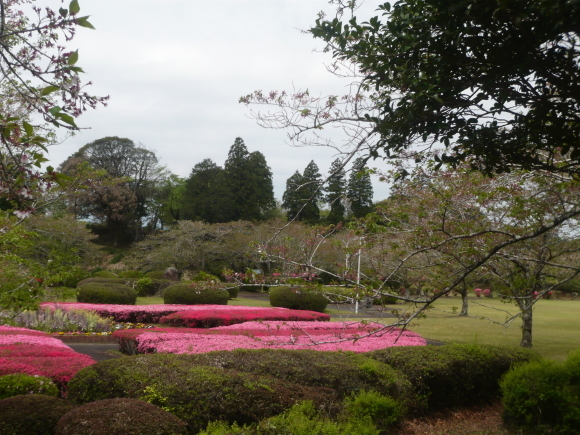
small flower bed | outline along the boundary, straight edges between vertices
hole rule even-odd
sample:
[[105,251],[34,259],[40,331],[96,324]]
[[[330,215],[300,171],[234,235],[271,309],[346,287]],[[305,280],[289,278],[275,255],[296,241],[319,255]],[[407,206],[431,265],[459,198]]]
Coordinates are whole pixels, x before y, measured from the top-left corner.
[[160,328],[144,331],[119,331],[113,334],[122,350],[128,353],[158,353],[193,354],[221,350],[274,348],[297,349],[311,349],[325,351],[343,351],[366,352],[393,346],[409,346],[426,345],[426,341],[417,334],[410,331],[402,331],[397,328],[382,329],[383,325],[375,323],[309,322],[291,322],[273,321],[271,322],[251,322],[208,329],[192,329],[166,330]]
[[41,332],[3,325],[0,329],[0,375],[4,375],[16,373],[44,376],[52,379],[61,390],[65,389],[68,382],[73,375],[82,368],[97,363],[92,358],[75,352],[61,341]]
[[278,321],[330,321],[330,315],[312,311],[300,310],[294,310],[279,308],[227,307],[219,306],[221,308],[204,308],[173,313],[160,319],[160,323],[175,326],[182,326],[192,328],[209,328],[230,325],[257,320]]
[[[52,307],[56,309],[69,310],[83,310],[92,311],[105,318],[111,317],[117,322],[157,323],[161,317],[167,316],[176,312],[193,310],[208,309],[214,309],[225,308],[221,305],[174,305],[168,304],[146,305],[124,305],[102,304],[76,303],[42,303],[42,307]],[[234,307],[237,309],[251,309],[254,307]]]

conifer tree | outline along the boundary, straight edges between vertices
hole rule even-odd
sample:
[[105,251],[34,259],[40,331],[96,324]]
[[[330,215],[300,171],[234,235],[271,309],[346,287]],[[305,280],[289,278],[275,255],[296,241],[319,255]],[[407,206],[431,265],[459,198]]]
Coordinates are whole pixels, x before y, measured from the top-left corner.
[[325,197],[326,202],[330,205],[330,212],[327,218],[328,223],[332,224],[336,224],[344,220],[345,212],[344,200],[346,195],[346,186],[345,173],[341,166],[341,162],[340,159],[336,159],[331,165],[330,170],[331,176],[328,182],[328,186],[326,190],[327,193]]
[[304,182],[302,174],[297,170],[286,182],[286,188],[283,197],[282,207],[287,210],[287,219],[290,221],[296,218],[301,209],[304,204],[303,200],[300,196],[301,191],[300,189]]
[[357,158],[353,164],[352,170],[349,179],[348,186],[347,197],[350,202],[352,217],[356,218],[360,218],[365,216],[372,211],[373,201],[372,203],[373,193],[373,189],[368,169],[365,165],[365,161],[364,158]]
[[288,220],[296,219],[307,223],[317,223],[320,219],[320,210],[317,202],[323,199],[323,194],[320,189],[321,177],[318,166],[312,160],[307,166],[301,175],[297,170],[287,181],[286,186],[286,190],[284,194],[282,207],[286,209]]

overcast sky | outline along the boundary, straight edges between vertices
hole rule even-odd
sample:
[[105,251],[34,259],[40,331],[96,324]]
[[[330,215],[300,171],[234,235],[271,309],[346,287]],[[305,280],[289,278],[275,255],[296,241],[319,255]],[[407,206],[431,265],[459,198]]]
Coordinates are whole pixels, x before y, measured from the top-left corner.
[[[195,164],[208,157],[222,166],[236,137],[242,137],[249,151],[263,152],[274,175],[275,196],[281,200],[287,178],[314,160],[325,175],[335,157],[331,149],[289,147],[284,130],[265,130],[248,117],[249,109],[238,101],[239,97],[254,91],[307,89],[314,94],[341,94],[346,92],[345,84],[326,71],[325,66],[331,59],[329,55],[321,53],[322,43],[299,31],[313,26],[319,11],[324,10],[331,16],[333,10],[326,0],[80,0],[81,16],[90,15],[90,20],[97,30],[80,29],[69,48],[79,50],[79,64],[87,73],[84,78],[93,82],[92,94],[110,96],[109,105],[86,113],[78,119],[78,126],[90,128],[50,149],[50,163],[56,166],[83,145],[106,136],[126,137],[155,151],[164,165],[174,173],[186,178]],[[386,184],[373,180],[376,201],[385,198],[389,192]],[[380,3],[368,0],[366,6],[369,11]]]

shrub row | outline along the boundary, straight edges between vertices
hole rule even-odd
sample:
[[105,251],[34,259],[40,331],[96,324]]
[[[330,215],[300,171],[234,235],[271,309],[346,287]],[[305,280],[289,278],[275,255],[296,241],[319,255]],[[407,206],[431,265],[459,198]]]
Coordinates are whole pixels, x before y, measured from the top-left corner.
[[161,406],[188,424],[191,433],[201,430],[212,420],[221,420],[231,423],[235,421],[242,424],[255,422],[278,414],[298,402],[304,400],[312,400],[318,409],[324,409],[330,412],[336,411],[336,396],[332,389],[308,387],[265,376],[260,376],[229,369],[214,367],[192,365],[190,355],[172,355],[154,354],[129,357],[101,362],[78,373],[69,384],[68,399],[76,403],[86,403],[104,399],[119,397],[136,398]]
[[270,297],[270,304],[274,307],[280,307],[301,310],[307,310],[320,312],[324,312],[328,303],[328,299],[318,292],[309,290],[305,287],[295,287],[282,286],[271,288],[269,293]]
[[87,283],[77,287],[77,301],[84,303],[99,303],[125,305],[135,305],[137,297],[137,292],[132,288],[124,284],[102,283],[98,283]]
[[178,304],[189,305],[204,304],[227,305],[230,295],[228,291],[216,285],[212,285],[208,283],[180,283],[169,286],[164,292],[164,304]]
[[468,345],[450,344],[441,346],[391,347],[367,353],[369,357],[385,363],[405,374],[414,387],[414,395],[417,401],[413,406],[416,411],[434,411],[450,408],[489,402],[499,397],[499,380],[515,363],[530,361],[538,357],[528,349],[477,345]]

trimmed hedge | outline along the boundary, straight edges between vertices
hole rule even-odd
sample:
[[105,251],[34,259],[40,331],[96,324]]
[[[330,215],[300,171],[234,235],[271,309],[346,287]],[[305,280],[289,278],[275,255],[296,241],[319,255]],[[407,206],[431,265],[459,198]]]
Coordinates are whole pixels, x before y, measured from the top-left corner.
[[120,284],[110,284],[90,283],[77,287],[77,302],[88,303],[113,304],[122,305],[135,305],[137,297],[137,293],[135,290],[128,286]]
[[267,349],[252,350],[246,349],[239,349],[232,351],[219,351],[190,355],[190,364],[220,367],[260,375],[264,375],[307,386],[316,387],[325,387],[334,389],[340,398],[345,397],[362,390],[374,391],[397,398],[405,402],[410,400],[412,388],[410,383],[403,374],[387,365],[371,358],[356,353],[307,350]]
[[191,433],[195,433],[205,427],[209,421],[222,420],[230,423],[236,421],[241,424],[252,423],[280,413],[302,400],[312,400],[318,408],[331,412],[337,412],[336,395],[332,389],[308,387],[264,376],[259,376],[223,368],[194,365],[192,355],[150,354],[103,361],[79,371],[69,383],[68,399],[76,403],[85,403],[109,398],[122,397],[137,398],[163,407],[188,424]]
[[30,434],[39,435],[53,435],[57,423],[61,417],[76,407],[76,405],[68,401],[45,395],[31,394],[24,395],[14,396],[0,401],[0,435]]
[[521,348],[507,348],[485,345],[450,344],[441,346],[392,347],[366,353],[365,355],[385,363],[405,374],[414,386],[416,402],[413,406],[416,411],[435,411],[443,409],[480,404],[499,398],[499,380],[514,364],[529,361],[538,357],[529,350]]
[[279,307],[302,310],[306,310],[322,312],[326,309],[328,303],[328,299],[318,292],[311,291],[305,288],[290,287],[284,286],[274,287],[270,290],[270,304],[275,307]]
[[135,280],[136,280],[140,279],[146,276],[143,272],[134,270],[123,270],[125,271],[121,271],[117,274],[119,278],[125,278]]
[[193,284],[178,283],[167,287],[164,292],[164,304],[174,304],[191,305],[204,304],[227,305],[230,296],[227,290],[220,288],[201,288]]
[[136,291],[138,292],[138,296],[144,297],[158,295],[162,295],[164,290],[168,287],[175,284],[175,282],[170,280],[162,279],[154,279],[145,277],[136,281],[135,286]]
[[40,394],[48,396],[57,397],[59,393],[59,389],[49,378],[41,376],[36,376],[20,373],[17,373],[0,376],[0,399],[3,399],[19,395],[28,394]]
[[183,421],[159,407],[137,399],[116,398],[92,402],[75,408],[64,415],[57,423],[55,435],[106,435],[111,434],[134,435],[178,435],[187,433],[186,425]]
[[526,433],[537,433],[580,434],[580,351],[576,351],[562,364],[547,360],[535,361],[517,366],[506,374],[501,382],[501,388],[503,395],[502,401],[504,406],[504,421],[508,426],[512,426]]
[[97,284],[118,285],[123,285],[132,286],[133,280],[125,278],[117,278],[95,277],[91,277],[78,282],[77,287],[79,287],[88,284]]

